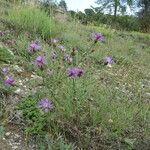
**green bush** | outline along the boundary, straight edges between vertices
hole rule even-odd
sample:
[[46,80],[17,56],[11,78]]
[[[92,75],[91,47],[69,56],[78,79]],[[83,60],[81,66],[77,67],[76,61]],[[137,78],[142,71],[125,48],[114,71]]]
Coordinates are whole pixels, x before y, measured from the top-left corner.
[[42,114],[37,107],[37,101],[35,99],[31,98],[24,100],[23,102],[18,105],[18,109],[21,110],[22,110],[22,114],[24,119],[25,119],[28,124],[27,129],[26,127],[26,132],[32,134],[30,133],[35,134],[37,134],[42,133],[46,122],[46,116],[43,112]]
[[55,24],[54,20],[50,17],[43,11],[38,8],[27,6],[29,7],[21,7],[15,8],[10,10],[8,15],[8,19],[17,29],[21,29],[30,32],[32,34],[37,34],[39,35],[43,38],[49,38],[55,31]]

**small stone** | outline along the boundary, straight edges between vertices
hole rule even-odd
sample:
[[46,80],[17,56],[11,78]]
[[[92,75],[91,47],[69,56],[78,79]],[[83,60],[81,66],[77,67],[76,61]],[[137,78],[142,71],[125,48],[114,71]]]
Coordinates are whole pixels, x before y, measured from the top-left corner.
[[150,93],[146,93],[144,94],[148,97],[150,97]]
[[18,89],[14,91],[14,93],[19,94],[21,93],[21,89]]
[[15,70],[18,72],[23,72],[23,68],[19,67],[18,65],[14,65],[13,68]]
[[18,85],[23,85],[22,80],[18,80]]
[[107,67],[112,68],[112,65],[111,64],[107,64]]
[[12,149],[18,149],[18,146],[13,146]]
[[8,142],[10,146],[14,145],[9,141],[10,142]]
[[10,132],[6,132],[5,136],[9,136],[11,133]]
[[14,145],[21,145],[21,143],[15,142]]
[[33,75],[32,73],[31,78],[36,79],[41,79],[42,81],[42,77],[41,77],[37,75]]
[[17,134],[14,135],[15,138],[19,138],[21,136]]

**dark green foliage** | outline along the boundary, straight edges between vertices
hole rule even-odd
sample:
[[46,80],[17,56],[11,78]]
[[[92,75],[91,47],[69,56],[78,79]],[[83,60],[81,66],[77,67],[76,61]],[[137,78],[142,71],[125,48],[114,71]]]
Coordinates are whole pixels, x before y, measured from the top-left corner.
[[139,19],[141,30],[145,32],[150,32],[150,1],[148,0],[140,0],[138,4],[138,6],[142,8],[138,15],[139,15]]
[[86,9],[84,10],[86,17],[87,21],[92,22],[93,21],[93,17],[95,17],[95,13],[93,9]]
[[[129,6],[132,5],[132,0],[121,0],[123,1],[119,0],[97,0],[96,3],[100,5],[100,9],[104,11],[105,9],[105,11],[109,11],[111,14],[113,10],[114,18],[115,20],[117,16],[117,12],[121,11],[119,12],[125,12],[126,10],[126,8],[128,4]],[[127,3],[127,5],[124,5],[123,5],[126,1]]]
[[42,9],[48,13],[49,15],[53,15],[51,14],[56,10],[58,6],[56,4],[53,0],[42,0],[44,1],[40,1],[40,5]]
[[47,122],[46,118],[46,114],[39,110],[38,108],[37,101],[33,98],[28,98],[21,102],[18,106],[18,110],[21,110],[22,111],[22,115],[27,124],[26,131],[27,133],[32,134],[39,134],[44,132],[44,128]]
[[82,24],[89,24],[91,23],[95,25],[95,26],[99,26],[101,24],[106,24],[112,26],[113,28],[120,29],[120,30],[139,31],[139,26],[138,17],[134,16],[123,15],[121,16],[117,16],[115,21],[114,22],[114,17],[112,15],[108,14],[104,14],[100,12],[97,9],[95,12],[95,9],[85,9],[85,13],[79,11],[78,13],[77,13],[73,11],[69,11],[70,15],[74,18],[79,19]]
[[66,11],[67,11],[67,5],[65,1],[66,0],[61,0],[59,4],[60,7]]

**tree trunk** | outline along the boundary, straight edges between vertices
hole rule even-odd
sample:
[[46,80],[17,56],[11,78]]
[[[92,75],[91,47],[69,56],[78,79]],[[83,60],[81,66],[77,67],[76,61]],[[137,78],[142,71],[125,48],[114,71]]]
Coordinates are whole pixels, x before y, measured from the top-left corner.
[[118,3],[119,2],[115,1],[114,12],[114,20],[116,20],[117,13]]

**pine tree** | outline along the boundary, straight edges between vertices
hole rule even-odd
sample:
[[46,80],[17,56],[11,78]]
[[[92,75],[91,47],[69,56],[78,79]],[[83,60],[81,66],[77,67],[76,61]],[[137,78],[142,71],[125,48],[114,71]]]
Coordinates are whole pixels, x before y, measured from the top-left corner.
[[138,4],[138,8],[139,6],[141,8],[139,13],[138,13],[140,25],[142,31],[146,32],[150,32],[150,0],[139,0]]
[[113,14],[115,19],[117,15],[117,13],[120,9],[121,11],[122,12],[126,11],[125,5],[124,7],[123,4],[126,3],[127,3],[126,7],[127,5],[131,6],[133,4],[133,0],[97,0],[96,3],[101,5],[100,9],[102,10],[106,10],[107,11],[112,12],[113,9]]
[[59,6],[65,10],[66,12],[67,10],[67,5],[65,1],[66,0],[62,0],[59,2]]

